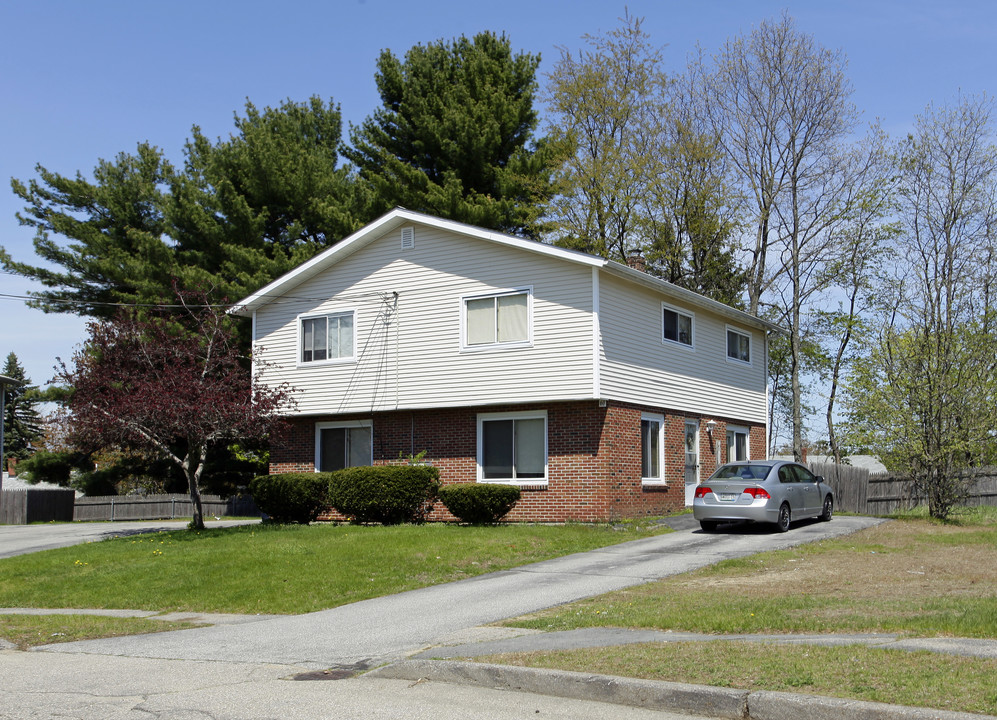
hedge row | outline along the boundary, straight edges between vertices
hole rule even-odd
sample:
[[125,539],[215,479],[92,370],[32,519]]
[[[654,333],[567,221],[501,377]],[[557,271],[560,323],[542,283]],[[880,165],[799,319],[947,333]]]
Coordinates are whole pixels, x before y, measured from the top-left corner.
[[331,506],[354,522],[392,524],[424,521],[438,498],[461,521],[474,524],[496,522],[509,511],[520,497],[519,488],[515,486],[471,483],[440,487],[438,470],[430,466],[401,465],[353,467],[326,473],[288,473],[258,476],[251,481],[249,489],[257,505],[273,522],[309,524],[326,507]]

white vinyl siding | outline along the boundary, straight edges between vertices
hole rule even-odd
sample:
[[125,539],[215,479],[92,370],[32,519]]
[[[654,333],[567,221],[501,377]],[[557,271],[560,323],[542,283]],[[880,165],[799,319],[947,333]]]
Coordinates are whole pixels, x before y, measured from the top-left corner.
[[[764,368],[762,363],[745,364],[728,362],[726,352],[726,319],[699,307],[685,311],[694,318],[694,349],[676,342],[662,342],[662,295],[652,290],[640,287],[604,273],[600,281],[600,326],[602,333],[600,392],[602,397],[654,407],[664,407],[696,415],[732,418],[751,423],[766,423],[767,415]],[[762,330],[750,330],[754,347],[764,347]],[[667,306],[682,310],[682,305],[669,299]]]
[[[491,404],[588,399],[592,397],[592,268],[438,229],[418,227],[416,247],[401,251],[397,231],[390,232],[343,258],[326,271],[294,287],[283,299],[256,310],[256,351],[270,366],[260,373],[264,382],[287,382],[296,389],[297,415],[312,415],[440,407],[478,406]],[[531,290],[529,298],[532,320],[529,343],[495,344],[496,352],[463,352],[462,299],[515,294],[527,287]],[[299,362],[298,317],[334,313],[348,305],[356,310],[354,363],[309,364]]]

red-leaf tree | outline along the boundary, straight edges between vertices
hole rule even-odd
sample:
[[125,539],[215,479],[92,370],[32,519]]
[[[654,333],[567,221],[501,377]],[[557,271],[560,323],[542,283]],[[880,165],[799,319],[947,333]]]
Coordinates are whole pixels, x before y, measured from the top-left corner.
[[181,305],[170,314],[123,312],[114,319],[88,323],[89,339],[73,355],[73,371],[62,365],[58,379],[73,388],[69,403],[73,436],[78,444],[151,450],[180,466],[186,478],[193,506],[192,528],[204,528],[200,489],[208,448],[215,443],[236,439],[263,438],[280,429],[280,416],[295,404],[288,384],[267,387],[260,382],[261,367],[255,374],[241,364],[236,338],[229,325],[233,321],[217,308],[205,303],[192,305],[193,294],[178,293]]

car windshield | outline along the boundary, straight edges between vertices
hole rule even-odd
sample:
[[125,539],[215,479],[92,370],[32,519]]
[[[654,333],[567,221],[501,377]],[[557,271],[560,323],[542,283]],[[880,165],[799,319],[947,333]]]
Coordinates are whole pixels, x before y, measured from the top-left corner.
[[718,469],[713,476],[714,479],[724,479],[763,480],[767,475],[771,469],[768,465],[725,465]]

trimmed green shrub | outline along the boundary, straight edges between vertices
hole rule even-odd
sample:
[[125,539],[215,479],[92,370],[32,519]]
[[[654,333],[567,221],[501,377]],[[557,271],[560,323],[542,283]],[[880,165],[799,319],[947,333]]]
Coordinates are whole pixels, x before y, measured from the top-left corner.
[[519,486],[485,483],[462,483],[442,487],[439,494],[440,500],[454,516],[463,522],[471,524],[495,523],[508,513],[520,498],[521,492]]
[[295,523],[308,524],[316,518],[321,511],[329,505],[328,492],[330,473],[285,473],[257,476],[250,482],[249,490],[258,508],[269,516],[271,521],[277,523]]
[[351,467],[331,473],[329,502],[337,511],[358,523],[381,523],[386,525],[422,521],[431,509],[439,490],[439,471],[432,466],[408,465],[394,466],[375,466]]

